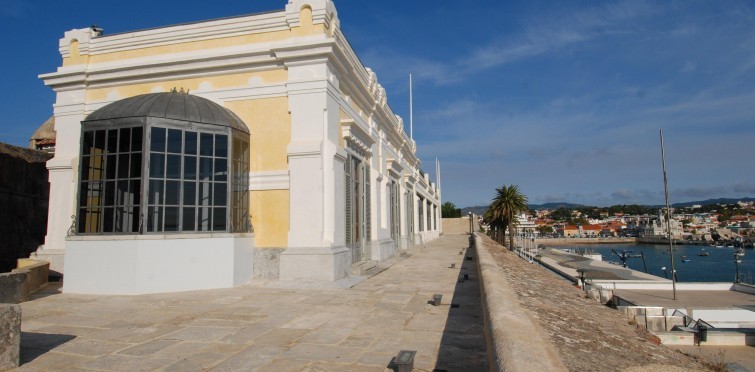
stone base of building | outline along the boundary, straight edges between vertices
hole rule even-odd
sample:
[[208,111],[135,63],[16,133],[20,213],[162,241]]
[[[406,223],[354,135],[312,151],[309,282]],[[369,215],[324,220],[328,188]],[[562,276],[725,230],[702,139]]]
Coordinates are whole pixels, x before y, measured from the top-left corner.
[[386,239],[372,242],[371,250],[372,254],[372,260],[380,262],[395,256],[398,249],[396,242],[392,239]]
[[305,281],[334,282],[349,276],[351,264],[351,251],[345,247],[290,247],[280,253],[280,274],[279,279],[282,281]]
[[29,258],[42,261],[46,261],[50,263],[49,269],[51,276],[59,275],[64,273],[65,257],[65,249],[45,249],[44,244],[38,248],[38,250],[31,254]]
[[66,242],[65,275],[63,291],[67,293],[94,294],[125,294],[132,295],[234,287],[248,283],[253,278],[254,256],[254,234],[219,234],[153,235],[123,236],[83,236],[69,237]]

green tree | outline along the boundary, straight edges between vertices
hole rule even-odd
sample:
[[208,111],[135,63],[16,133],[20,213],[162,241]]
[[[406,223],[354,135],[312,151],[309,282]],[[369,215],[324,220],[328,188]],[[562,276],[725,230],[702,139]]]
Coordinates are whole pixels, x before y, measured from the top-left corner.
[[442,204],[441,209],[441,214],[442,218],[456,218],[461,217],[461,209],[457,209],[454,203],[450,202],[446,202]]
[[517,222],[516,215],[521,212],[528,210],[527,197],[519,190],[518,186],[513,184],[509,186],[504,185],[496,190],[496,195],[492,200],[484,217],[486,221],[495,231],[495,237],[499,243],[504,243],[506,230],[508,227],[509,233],[509,249],[513,250],[514,244],[513,240],[514,236],[514,232]]
[[548,225],[538,225],[538,227],[536,229],[539,235],[541,236],[545,236],[554,232],[553,227]]

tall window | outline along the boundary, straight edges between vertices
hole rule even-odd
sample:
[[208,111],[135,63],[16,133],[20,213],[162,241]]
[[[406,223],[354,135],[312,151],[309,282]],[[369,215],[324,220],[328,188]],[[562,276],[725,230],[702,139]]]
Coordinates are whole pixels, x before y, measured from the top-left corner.
[[424,198],[418,195],[417,194],[418,200],[417,202],[418,206],[418,216],[419,230],[417,230],[421,232],[424,231],[424,223],[425,219],[424,214]]
[[400,212],[399,193],[397,181],[391,180],[388,186],[390,209],[390,220],[391,238],[395,241],[400,235]]
[[345,234],[346,246],[352,249],[352,258],[353,262],[363,261],[364,257],[370,255],[369,246],[368,242],[371,240],[371,231],[370,174],[369,163],[349,154],[345,164]]
[[170,128],[152,127],[150,140],[149,167],[148,215],[147,232],[176,231],[225,231],[227,226],[228,202],[228,136],[224,134],[203,133]]
[[116,129],[103,129],[84,132],[82,142],[78,222],[78,232],[132,233],[140,231],[140,216],[142,164],[142,139],[143,133],[141,127],[124,127]]
[[432,225],[431,222],[431,217],[432,205],[430,201],[428,199],[427,204],[426,218],[427,222],[427,230],[430,231],[434,230]]

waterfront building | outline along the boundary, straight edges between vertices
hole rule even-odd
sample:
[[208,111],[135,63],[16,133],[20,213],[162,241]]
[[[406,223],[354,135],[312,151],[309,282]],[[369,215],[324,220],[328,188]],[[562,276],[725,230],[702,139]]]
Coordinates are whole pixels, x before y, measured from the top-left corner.
[[55,156],[49,163],[51,193],[47,235],[36,256],[51,261],[53,270],[65,272],[65,291],[83,293],[148,293],[236,286],[253,279],[345,285],[354,280],[351,269],[363,263],[384,261],[415,245],[437,238],[440,233],[440,190],[420,168],[416,144],[405,132],[403,120],[392,111],[375,72],[363,66],[340,29],[337,10],[331,0],[289,0],[284,10],[107,35],[96,27],[68,30],[58,44],[63,64],[55,71],[39,77],[57,93],[53,117],[56,134]]
[[[659,214],[656,216],[643,216],[640,220],[638,228],[639,238],[655,238],[668,237],[669,232],[668,225],[665,216],[662,215],[663,210],[659,210]],[[673,217],[670,220],[671,230],[671,234],[674,239],[681,239],[684,232],[682,222]]]

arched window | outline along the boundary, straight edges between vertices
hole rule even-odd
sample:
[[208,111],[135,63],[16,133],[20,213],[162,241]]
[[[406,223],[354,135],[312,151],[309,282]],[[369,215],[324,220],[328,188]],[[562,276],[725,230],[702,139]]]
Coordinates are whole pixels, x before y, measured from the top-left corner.
[[169,93],[146,94],[117,101],[90,114],[82,123],[82,138],[77,217],[77,232],[81,234],[121,234],[199,232],[251,232],[249,213],[248,186],[249,132],[243,121],[229,110],[207,99],[174,91]]

